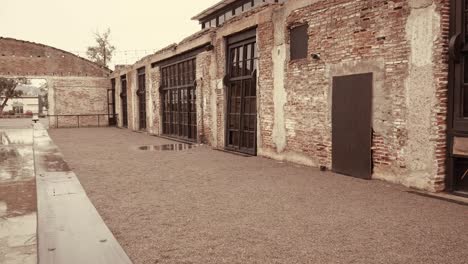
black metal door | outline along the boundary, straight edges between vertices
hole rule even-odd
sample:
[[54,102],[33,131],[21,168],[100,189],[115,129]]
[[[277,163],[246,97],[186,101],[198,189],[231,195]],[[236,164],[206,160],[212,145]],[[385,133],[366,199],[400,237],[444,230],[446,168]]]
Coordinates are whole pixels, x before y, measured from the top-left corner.
[[226,149],[244,153],[252,155],[256,155],[257,112],[256,81],[256,63],[257,59],[256,44],[256,39],[253,37],[236,43],[230,44],[228,48],[228,72],[226,77],[227,95],[226,132]]
[[449,149],[447,187],[448,190],[461,191],[468,196],[468,158],[466,144],[462,149],[462,153],[456,153],[454,141],[465,141],[468,136],[468,26],[468,0],[451,0],[451,9],[450,20],[451,25],[449,47],[449,56],[450,60],[449,69],[449,110],[448,127]]
[[115,101],[115,79],[112,79],[111,82],[111,89],[108,89],[107,93],[108,107],[108,120],[109,126],[115,126],[116,124],[116,120]]
[[145,69],[143,68],[138,70],[138,88],[137,93],[139,104],[139,129],[142,130],[146,130],[147,126],[146,119],[147,118],[146,113],[146,80]]
[[128,127],[128,118],[127,99],[127,82],[125,74],[124,76],[121,76],[121,95],[120,93],[121,99],[121,103],[122,121],[123,127]]
[[197,122],[196,99],[196,60],[192,58],[187,60],[181,61],[161,68],[162,83],[161,90],[163,121],[163,134],[169,136],[183,139],[191,141],[196,141],[197,137]]
[[372,137],[372,84],[373,78],[371,73],[355,75],[343,76],[333,78],[332,104],[332,167],[335,172],[355,177],[367,179],[371,179],[372,167],[371,147]]

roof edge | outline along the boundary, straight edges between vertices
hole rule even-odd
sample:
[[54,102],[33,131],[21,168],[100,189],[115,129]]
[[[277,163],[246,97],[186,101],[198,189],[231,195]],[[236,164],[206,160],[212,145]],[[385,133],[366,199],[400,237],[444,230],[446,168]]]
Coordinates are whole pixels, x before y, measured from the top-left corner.
[[40,43],[29,41],[21,40],[13,38],[8,37],[4,37],[0,36],[0,40],[8,40],[15,41],[23,43],[31,44],[43,47],[51,48],[52,49],[66,54],[71,55],[77,58],[94,65],[94,66],[99,68],[104,71],[108,74],[112,72],[113,71],[106,67],[104,67],[90,60],[79,56],[70,52],[51,46]]

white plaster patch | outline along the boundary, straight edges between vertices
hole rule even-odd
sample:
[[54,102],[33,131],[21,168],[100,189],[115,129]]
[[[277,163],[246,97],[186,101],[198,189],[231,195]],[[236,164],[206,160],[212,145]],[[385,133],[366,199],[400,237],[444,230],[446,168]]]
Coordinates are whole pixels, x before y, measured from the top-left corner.
[[435,145],[430,143],[432,136],[432,126],[431,122],[432,112],[432,108],[436,99],[435,91],[436,91],[433,81],[433,54],[434,42],[440,34],[440,17],[437,13],[435,3],[424,8],[413,9],[407,21],[406,31],[411,50],[409,74],[405,83],[406,89],[407,120],[406,125],[408,133],[407,145],[404,152],[406,154],[405,158],[409,172],[408,176],[400,180],[404,185],[429,190],[434,187],[430,184],[437,173],[434,165]]

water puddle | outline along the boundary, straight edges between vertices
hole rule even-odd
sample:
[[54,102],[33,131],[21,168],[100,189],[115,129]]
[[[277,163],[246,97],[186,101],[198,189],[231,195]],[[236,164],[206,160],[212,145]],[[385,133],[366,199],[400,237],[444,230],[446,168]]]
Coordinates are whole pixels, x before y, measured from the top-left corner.
[[29,179],[34,177],[34,172],[33,151],[32,146],[20,146],[14,147],[0,146],[0,183],[4,181]]
[[31,145],[33,142],[33,130],[31,129],[3,129],[5,130],[0,130],[0,145],[5,145],[3,146],[12,145]]
[[180,143],[178,144],[174,144],[158,145],[154,145],[142,146],[138,148],[139,150],[150,151],[182,151],[190,149],[197,147],[196,145],[186,144]]

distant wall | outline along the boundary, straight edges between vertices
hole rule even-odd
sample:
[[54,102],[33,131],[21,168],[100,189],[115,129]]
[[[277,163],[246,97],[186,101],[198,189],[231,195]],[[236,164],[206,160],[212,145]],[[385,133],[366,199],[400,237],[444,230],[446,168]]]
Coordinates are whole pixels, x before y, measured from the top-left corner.
[[110,70],[102,67],[90,61],[65,51],[41,44],[24,41],[8,38],[0,38],[0,76],[5,77],[16,77],[41,78],[47,80],[49,88],[49,115],[86,114],[107,114],[107,89],[112,88],[108,78]]

